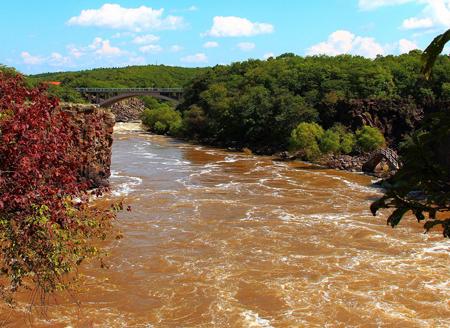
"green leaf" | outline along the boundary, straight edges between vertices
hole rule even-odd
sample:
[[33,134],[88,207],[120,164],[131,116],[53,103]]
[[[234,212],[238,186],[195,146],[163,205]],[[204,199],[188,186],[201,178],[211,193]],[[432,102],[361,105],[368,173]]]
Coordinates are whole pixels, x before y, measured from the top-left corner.
[[409,210],[409,208],[404,207],[398,208],[388,217],[387,224],[392,226],[390,227],[395,227],[400,221],[403,217]]

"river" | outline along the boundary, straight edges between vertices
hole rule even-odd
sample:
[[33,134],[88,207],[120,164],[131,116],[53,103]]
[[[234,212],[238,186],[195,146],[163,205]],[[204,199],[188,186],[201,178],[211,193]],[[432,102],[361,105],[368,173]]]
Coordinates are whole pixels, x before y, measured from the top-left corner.
[[275,162],[270,157],[254,156],[180,142],[165,137],[127,131],[115,133],[112,166],[112,199],[123,197],[126,204],[132,206],[132,211],[120,213],[116,226],[123,232],[124,238],[109,244],[108,269],[100,269],[97,263],[85,265],[82,271],[87,282],[76,296],[81,302],[80,307],[69,301],[58,301],[46,310],[47,320],[15,317],[12,327],[20,327],[28,319],[37,327],[333,327],[448,327],[450,316],[450,243],[438,231],[423,235],[421,226],[411,219],[394,229],[385,225],[386,216],[373,217],[369,211],[369,204],[380,192],[372,186],[372,178],[364,175],[320,168],[299,162]]

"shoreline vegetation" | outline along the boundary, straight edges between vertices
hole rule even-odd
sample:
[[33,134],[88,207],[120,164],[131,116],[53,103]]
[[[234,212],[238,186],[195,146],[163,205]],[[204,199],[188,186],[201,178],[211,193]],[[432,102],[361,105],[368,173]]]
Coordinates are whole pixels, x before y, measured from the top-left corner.
[[[81,96],[74,91],[74,87],[184,86],[184,97],[176,108],[150,97],[142,97],[145,107],[140,116],[144,125],[154,133],[208,145],[250,153],[270,155],[288,151],[286,158],[293,157],[313,162],[331,158],[364,156],[389,146],[402,154],[403,166],[382,184],[386,194],[371,205],[374,216],[380,209],[394,208],[386,222],[394,228],[407,213],[412,213],[427,231],[436,226],[442,226],[444,237],[450,237],[450,218],[444,217],[450,210],[450,57],[438,55],[450,37],[450,31],[434,39],[439,45],[431,44],[424,53],[417,50],[398,56],[380,56],[373,60],[351,55],[301,57],[289,53],[266,60],[251,60],[201,69],[186,69],[161,65],[64,73],[51,73],[26,77],[9,68],[0,67],[0,215],[1,276],[7,282],[0,286],[0,298],[12,304],[16,291],[30,288],[43,303],[51,293],[68,289],[72,282],[68,278],[84,260],[98,257],[103,253],[95,245],[95,241],[104,240],[110,230],[117,211],[122,210],[122,204],[115,204],[108,209],[96,208],[89,203],[87,192],[94,181],[79,174],[88,163],[87,149],[95,147],[95,137],[102,122],[93,120],[94,129],[87,131],[76,125],[60,108],[59,100],[80,102]],[[427,61],[425,76],[420,75],[423,59],[432,58],[432,65]],[[61,84],[49,86],[49,81],[58,79]]]

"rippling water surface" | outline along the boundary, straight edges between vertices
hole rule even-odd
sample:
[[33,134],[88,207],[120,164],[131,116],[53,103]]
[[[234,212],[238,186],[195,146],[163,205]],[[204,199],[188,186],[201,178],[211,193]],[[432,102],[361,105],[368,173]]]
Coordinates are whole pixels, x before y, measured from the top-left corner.
[[[93,263],[82,269],[88,281],[77,297],[83,303],[79,307],[68,301],[59,301],[47,309],[47,321],[33,318],[35,326],[71,327],[448,327],[450,316],[450,243],[442,239],[439,231],[424,236],[419,225],[411,220],[394,229],[385,226],[385,217],[372,218],[368,209],[371,200],[378,195],[378,190],[371,187],[371,178],[363,175],[316,168],[302,163],[273,162],[269,157],[252,156],[182,143],[160,136],[127,132],[115,135],[113,153],[112,198],[124,197],[126,204],[132,205],[132,212],[121,213],[117,224],[124,234],[124,239],[110,244],[109,270],[103,270]],[[21,326],[26,318],[15,317],[13,326]]]

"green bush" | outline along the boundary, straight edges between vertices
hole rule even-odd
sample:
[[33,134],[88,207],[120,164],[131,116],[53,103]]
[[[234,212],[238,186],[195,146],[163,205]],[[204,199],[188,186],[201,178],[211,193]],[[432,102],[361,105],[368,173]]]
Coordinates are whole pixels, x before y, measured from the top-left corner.
[[73,88],[68,86],[60,85],[48,85],[48,94],[59,98],[60,100],[64,102],[79,103],[87,103],[87,100],[82,97],[80,93]]
[[340,148],[341,153],[345,154],[349,154],[353,151],[356,144],[356,139],[354,134],[350,133],[346,133],[343,135],[341,135]]
[[150,109],[155,109],[165,104],[161,102],[156,99],[155,97],[151,96],[144,96],[140,98],[143,101],[145,108]]
[[177,133],[181,126],[182,121],[180,113],[168,105],[166,104],[161,104],[158,108],[152,109],[145,109],[142,115],[142,120],[143,124],[147,126],[150,130],[158,134],[169,134],[173,135]]
[[182,126],[181,130],[186,134],[195,138],[201,135],[206,131],[208,124],[207,118],[203,109],[196,105],[192,105],[189,109],[183,112],[183,119]]
[[351,153],[354,149],[356,144],[356,140],[355,135],[351,132],[349,132],[347,128],[343,125],[339,123],[336,123],[330,130],[338,134],[339,138],[339,153],[347,154]]
[[316,123],[310,123],[302,122],[292,131],[290,141],[292,149],[298,150],[302,150],[306,159],[311,160],[315,159],[321,155],[321,151],[319,147],[319,143],[324,135],[324,131],[322,127]]
[[341,146],[340,141],[340,136],[337,132],[330,129],[325,131],[323,136],[320,141],[320,145],[319,146],[322,153],[339,153],[340,151]]
[[341,124],[337,124],[330,129],[324,131],[322,127],[316,123],[304,123],[298,124],[297,128],[292,131],[290,141],[292,150],[303,150],[305,159],[310,160],[316,160],[320,155],[332,153],[335,154],[348,154],[354,151],[356,143],[356,138],[354,134],[348,131],[346,127]]
[[357,130],[356,135],[357,144],[360,150],[364,152],[368,152],[376,150],[383,147],[385,144],[385,139],[382,133],[376,128],[368,126],[363,126],[361,129]]
[[160,121],[157,121],[154,125],[152,130],[158,134],[163,134],[167,132],[168,130],[168,125]]
[[442,91],[441,98],[445,100],[450,100],[450,83],[446,82],[447,83],[443,83],[441,89]]

